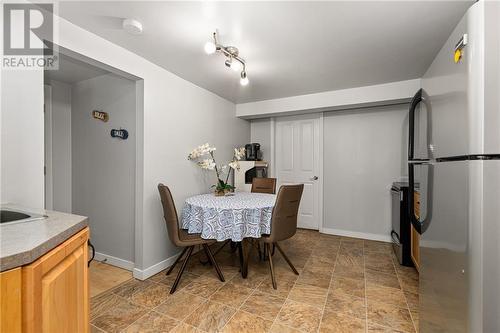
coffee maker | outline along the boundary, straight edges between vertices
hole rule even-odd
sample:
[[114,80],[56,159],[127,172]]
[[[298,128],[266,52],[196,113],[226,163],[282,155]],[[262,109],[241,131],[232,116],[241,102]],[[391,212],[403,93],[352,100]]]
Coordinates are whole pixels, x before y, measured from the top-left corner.
[[245,145],[245,159],[248,161],[257,161],[261,160],[262,155],[260,149],[260,144],[258,143],[251,143]]

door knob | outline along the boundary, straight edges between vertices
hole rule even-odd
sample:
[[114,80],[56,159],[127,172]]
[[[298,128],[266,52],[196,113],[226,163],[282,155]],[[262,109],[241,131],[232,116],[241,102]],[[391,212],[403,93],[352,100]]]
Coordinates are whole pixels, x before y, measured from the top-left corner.
[[309,179],[313,181],[315,180],[318,180],[320,178],[317,176],[315,176],[311,178]]

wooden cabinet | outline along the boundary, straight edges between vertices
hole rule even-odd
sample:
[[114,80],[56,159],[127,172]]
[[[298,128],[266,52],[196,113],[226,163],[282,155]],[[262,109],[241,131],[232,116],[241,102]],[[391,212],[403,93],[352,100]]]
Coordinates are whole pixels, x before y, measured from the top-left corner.
[[17,268],[0,273],[0,332],[18,333],[22,331],[22,323],[21,319],[22,309],[22,289],[21,280],[22,273],[21,268]]
[[[411,257],[414,264],[418,272],[419,270],[420,265],[420,261],[419,244],[420,236],[419,234],[411,224]],[[414,206],[415,216],[418,217],[420,216],[420,196],[418,192],[414,192]]]
[[81,231],[57,247],[34,262],[22,268],[22,322],[23,332],[89,332],[89,299],[87,259],[88,255],[87,244],[89,234],[88,227]]

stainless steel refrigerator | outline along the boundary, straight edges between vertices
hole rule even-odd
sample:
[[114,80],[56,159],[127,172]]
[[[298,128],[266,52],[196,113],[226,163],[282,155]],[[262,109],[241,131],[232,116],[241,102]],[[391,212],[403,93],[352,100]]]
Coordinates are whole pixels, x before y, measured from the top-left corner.
[[[410,217],[413,225],[420,234],[420,301],[419,312],[420,332],[500,332],[500,96],[500,2],[478,1],[469,9],[438,54],[422,79],[422,87],[412,100],[409,118],[409,166]],[[414,199],[415,192],[420,196],[420,214],[415,214]]]

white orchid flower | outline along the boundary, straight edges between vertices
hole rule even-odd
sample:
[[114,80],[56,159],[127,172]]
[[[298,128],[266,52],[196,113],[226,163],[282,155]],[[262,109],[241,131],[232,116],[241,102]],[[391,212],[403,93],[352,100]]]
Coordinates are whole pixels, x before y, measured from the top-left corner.
[[230,167],[235,170],[239,170],[240,169],[240,165],[238,161],[233,161],[228,164],[229,166]]

